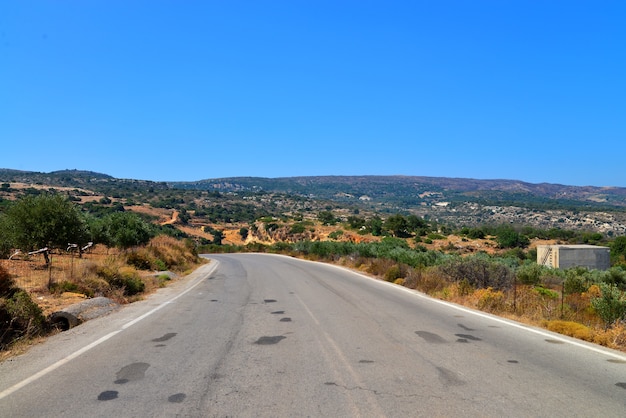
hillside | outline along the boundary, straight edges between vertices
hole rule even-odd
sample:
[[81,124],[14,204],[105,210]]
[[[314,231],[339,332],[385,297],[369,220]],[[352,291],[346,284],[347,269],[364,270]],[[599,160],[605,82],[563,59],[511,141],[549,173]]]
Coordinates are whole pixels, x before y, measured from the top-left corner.
[[436,177],[400,176],[321,176],[317,177],[261,178],[246,177],[213,179],[191,182],[168,182],[169,187],[190,190],[211,190],[223,192],[239,193],[260,191],[291,194],[308,198],[332,201],[340,205],[350,205],[378,213],[408,212],[455,226],[508,223],[544,228],[557,228],[589,230],[618,235],[626,234],[626,188],[585,186],[570,186],[544,183],[535,184],[512,180],[483,180]]
[[512,204],[530,205],[574,206],[591,208],[626,207],[626,188],[585,186],[570,186],[544,183],[536,184],[512,180],[485,180],[454,178],[412,176],[320,176],[316,177],[261,178],[255,177],[244,177],[213,179],[191,182],[174,182],[168,183],[171,187],[190,189],[232,191],[248,191],[261,190],[296,194],[336,200],[345,200],[364,199],[369,201],[420,206],[423,202],[444,201],[456,202],[467,201],[488,204],[500,204],[504,202]]
[[67,170],[45,173],[0,169],[0,182],[10,185],[18,182],[25,187],[41,187],[62,188],[81,199],[90,194],[110,197],[127,206],[145,202],[160,208],[194,210],[198,204],[207,208],[228,208],[252,212],[259,216],[302,211],[309,212],[326,208],[384,216],[395,213],[409,213],[454,226],[471,226],[503,223],[544,228],[558,228],[596,231],[613,235],[626,235],[626,188],[617,187],[573,186],[543,183],[535,184],[512,180],[491,180],[414,176],[325,176],[276,178],[242,177],[211,179],[187,182],[158,182],[130,179],[117,179],[108,175],[89,171]]

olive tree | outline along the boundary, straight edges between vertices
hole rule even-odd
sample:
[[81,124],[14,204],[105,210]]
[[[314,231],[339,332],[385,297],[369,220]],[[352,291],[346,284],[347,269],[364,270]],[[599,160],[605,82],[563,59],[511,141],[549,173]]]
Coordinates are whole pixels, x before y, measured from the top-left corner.
[[101,243],[110,246],[125,249],[145,244],[154,236],[153,231],[150,225],[144,221],[136,214],[128,212],[117,212],[100,219],[93,219],[91,229],[94,242]]
[[[42,194],[35,196],[27,196],[10,205],[2,217],[0,224],[0,233],[5,241],[5,245],[25,251],[31,251],[44,248],[66,248],[69,243],[82,245],[88,241],[89,235],[86,220],[76,205],[60,194]],[[44,256],[48,255],[44,251]]]

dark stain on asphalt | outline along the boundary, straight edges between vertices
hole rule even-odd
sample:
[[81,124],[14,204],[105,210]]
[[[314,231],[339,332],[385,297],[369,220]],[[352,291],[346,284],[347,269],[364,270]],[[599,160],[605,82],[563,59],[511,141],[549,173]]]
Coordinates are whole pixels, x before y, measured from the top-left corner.
[[509,360],[506,362],[514,364],[518,364],[520,362],[516,360]]
[[464,339],[475,341],[481,341],[482,339],[469,334],[454,334],[458,337]]
[[274,303],[278,301],[274,299],[264,299],[264,303]]
[[454,315],[455,318],[462,318],[465,316],[463,315]]
[[445,386],[460,386],[466,383],[461,379],[460,379],[456,373],[450,370],[443,367],[436,367],[439,373],[439,377]]
[[186,394],[182,393],[178,393],[168,397],[168,402],[173,403],[182,403],[186,397]]
[[626,364],[626,362],[625,360],[615,359],[608,359],[607,361],[611,363],[622,364]]
[[460,338],[455,341],[458,343],[466,343],[470,342],[466,339]]
[[475,331],[475,329],[470,328],[464,325],[459,323],[460,324],[457,324],[459,327],[466,331]]
[[626,382],[619,382],[615,384],[617,386],[623,389],[626,389]]
[[217,302],[220,300],[214,299],[209,300],[212,302]]
[[167,333],[163,335],[164,336],[151,340],[154,342],[164,342],[172,338],[178,334],[176,333]]
[[256,341],[255,344],[260,345],[273,345],[278,343],[282,340],[286,338],[287,337],[281,336],[263,336]]
[[167,345],[163,344],[159,344],[155,345],[155,347],[164,347]]
[[286,312],[284,311],[273,311],[275,312],[271,312],[271,314],[283,314]]
[[564,342],[559,340],[553,339],[545,339],[546,342],[553,344],[564,344]]
[[360,360],[359,363],[364,364],[370,364],[375,362],[372,360]]
[[446,340],[437,334],[426,331],[415,331],[415,333],[426,341],[430,343],[440,344],[448,342]]
[[118,396],[118,391],[102,391],[98,396],[98,400],[102,401],[106,401],[116,399]]
[[291,318],[287,317],[283,318],[282,319],[281,317],[280,322],[291,322],[292,320]]
[[151,365],[147,363],[138,362],[127,365],[118,371],[116,375],[117,379],[114,383],[119,384],[124,384],[133,381],[141,380],[145,377],[145,373],[150,366]]

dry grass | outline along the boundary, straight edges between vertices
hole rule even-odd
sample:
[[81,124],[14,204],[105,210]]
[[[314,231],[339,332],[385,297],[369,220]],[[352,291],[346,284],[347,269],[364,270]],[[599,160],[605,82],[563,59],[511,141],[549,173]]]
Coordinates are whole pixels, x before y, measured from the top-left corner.
[[[126,263],[128,253],[98,245],[88,253],[84,253],[81,258],[74,254],[62,253],[52,254],[50,268],[46,267],[43,259],[40,255],[9,260],[0,260],[0,265],[6,269],[18,287],[26,290],[46,315],[83,300],[88,297],[105,296],[122,303],[132,302],[154,291],[163,285],[166,280],[156,277],[153,270],[140,270]],[[166,266],[172,266],[172,270],[182,274],[191,270],[201,263],[190,249],[183,243],[167,236],[157,236],[146,247],[138,248],[132,251],[144,252],[150,256],[160,258]],[[126,296],[123,289],[113,288],[106,278],[117,277],[135,277],[143,281],[145,288],[140,295]]]

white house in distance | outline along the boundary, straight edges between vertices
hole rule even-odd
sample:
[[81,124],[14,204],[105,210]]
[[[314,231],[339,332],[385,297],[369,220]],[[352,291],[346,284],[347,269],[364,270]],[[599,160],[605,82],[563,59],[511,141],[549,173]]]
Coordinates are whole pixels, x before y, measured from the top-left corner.
[[555,268],[564,269],[580,266],[591,269],[606,270],[610,268],[610,251],[609,247],[589,245],[537,245],[537,263],[543,265]]

